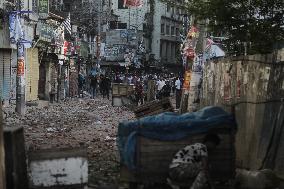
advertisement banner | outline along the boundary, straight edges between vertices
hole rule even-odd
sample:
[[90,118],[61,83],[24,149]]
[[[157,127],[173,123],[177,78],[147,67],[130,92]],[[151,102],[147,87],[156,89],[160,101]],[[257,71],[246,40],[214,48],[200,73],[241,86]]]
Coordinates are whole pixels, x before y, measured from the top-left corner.
[[10,14],[9,17],[9,22],[10,38],[10,43],[12,44],[16,44],[18,40],[23,39],[24,39],[24,34],[18,14]]

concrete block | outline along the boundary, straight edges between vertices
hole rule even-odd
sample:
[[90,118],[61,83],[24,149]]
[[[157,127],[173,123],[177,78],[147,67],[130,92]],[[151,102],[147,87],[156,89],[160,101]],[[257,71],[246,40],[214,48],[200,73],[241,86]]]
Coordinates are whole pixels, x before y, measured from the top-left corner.
[[42,150],[30,153],[29,154],[29,166],[30,188],[42,188],[75,188],[77,189],[86,187],[88,182],[88,162],[86,149],[53,149],[49,150]]
[[25,145],[24,138],[24,134],[23,127],[7,127],[9,128],[4,128],[4,134],[5,156],[6,177],[6,181],[7,189],[27,189],[28,187],[27,167],[26,160]]

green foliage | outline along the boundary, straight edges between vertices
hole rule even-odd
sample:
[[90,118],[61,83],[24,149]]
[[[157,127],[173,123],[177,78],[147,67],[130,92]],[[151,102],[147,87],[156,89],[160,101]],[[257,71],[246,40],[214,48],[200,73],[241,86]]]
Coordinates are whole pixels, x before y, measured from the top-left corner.
[[[243,54],[244,50],[244,44],[247,44],[247,50],[249,54],[258,53],[265,53],[270,52],[283,42],[284,38],[284,4],[283,0],[190,0],[187,4],[188,11],[198,19],[207,20],[209,21],[208,27],[209,33],[215,36],[220,36],[229,38],[225,42],[228,52],[235,54]],[[172,2],[174,0],[167,0]]]

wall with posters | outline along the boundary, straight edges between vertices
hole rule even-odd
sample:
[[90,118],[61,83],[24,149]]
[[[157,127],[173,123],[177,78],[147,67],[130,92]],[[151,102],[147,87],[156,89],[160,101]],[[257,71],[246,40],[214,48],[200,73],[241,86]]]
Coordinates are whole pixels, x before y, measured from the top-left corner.
[[239,127],[236,141],[237,159],[238,166],[250,169],[270,168],[275,170],[279,175],[284,177],[284,104],[283,100],[284,94],[284,48],[276,53],[267,55],[256,55],[224,59],[217,61],[210,61],[206,63],[203,76],[203,91],[201,100],[202,106],[211,105],[216,105],[221,106],[230,111],[230,104],[239,103],[236,107],[236,117]]

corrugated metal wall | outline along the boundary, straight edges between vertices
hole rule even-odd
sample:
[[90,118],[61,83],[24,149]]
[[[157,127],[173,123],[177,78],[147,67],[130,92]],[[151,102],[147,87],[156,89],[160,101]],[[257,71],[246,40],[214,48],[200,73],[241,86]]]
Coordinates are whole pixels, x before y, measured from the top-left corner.
[[0,94],[2,99],[5,100],[9,100],[10,98],[10,79],[11,61],[11,52],[8,50],[0,50]]
[[29,101],[37,100],[38,98],[38,90],[39,72],[39,68],[38,53],[38,49],[36,48],[30,48],[25,52],[27,53],[26,70],[26,100]]

